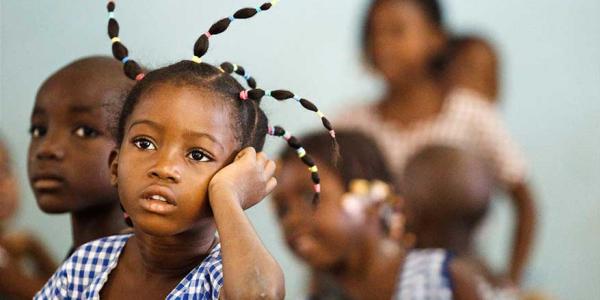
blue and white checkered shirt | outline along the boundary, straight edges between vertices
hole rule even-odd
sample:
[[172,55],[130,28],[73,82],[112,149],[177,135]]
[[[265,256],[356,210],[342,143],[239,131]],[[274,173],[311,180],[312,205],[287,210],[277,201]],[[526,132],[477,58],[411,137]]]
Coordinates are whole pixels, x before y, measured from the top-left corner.
[[453,300],[453,295],[449,265],[452,257],[449,252],[443,249],[417,249],[409,252],[404,263],[397,292],[393,299],[400,300]]
[[[107,281],[109,274],[117,265],[119,256],[131,234],[106,237],[83,245],[64,263],[36,295],[33,299],[100,299],[100,291]],[[220,290],[223,284],[222,261],[219,243],[211,251],[207,257],[184,278],[166,298],[170,300],[179,299],[218,299]]]

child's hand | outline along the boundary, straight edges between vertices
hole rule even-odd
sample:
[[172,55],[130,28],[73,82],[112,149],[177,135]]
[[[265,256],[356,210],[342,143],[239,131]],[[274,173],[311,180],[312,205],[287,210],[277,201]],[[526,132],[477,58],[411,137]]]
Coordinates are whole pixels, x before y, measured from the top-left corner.
[[229,198],[237,199],[243,209],[250,208],[259,202],[273,190],[278,183],[274,177],[275,165],[274,161],[268,159],[264,152],[256,153],[255,148],[249,147],[239,152],[233,163],[225,167],[215,174],[209,184],[209,198],[211,202]]

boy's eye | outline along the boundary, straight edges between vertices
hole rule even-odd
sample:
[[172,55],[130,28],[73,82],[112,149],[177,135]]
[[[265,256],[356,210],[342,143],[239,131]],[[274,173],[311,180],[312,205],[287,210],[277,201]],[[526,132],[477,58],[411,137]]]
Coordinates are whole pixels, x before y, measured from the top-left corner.
[[156,147],[154,143],[148,139],[144,138],[139,138],[135,140],[134,139],[133,144],[138,148],[144,150],[156,150]]
[[306,204],[307,204],[312,207],[314,200],[314,195],[315,195],[314,191],[310,190],[306,190],[302,192],[302,198]]
[[93,128],[92,128],[88,126],[81,126],[77,128],[76,128],[74,132],[76,136],[83,138],[93,138],[98,136],[99,134],[99,132]]
[[278,217],[281,219],[286,216],[289,210],[288,205],[286,204],[278,204],[276,209]]
[[211,160],[211,158],[209,157],[203,152],[201,150],[195,149],[196,150],[192,150],[188,155],[188,159],[189,158],[195,161],[202,162],[206,162]]
[[47,130],[46,128],[42,126],[38,126],[32,125],[29,131],[30,135],[34,138],[38,138],[43,136],[46,134]]

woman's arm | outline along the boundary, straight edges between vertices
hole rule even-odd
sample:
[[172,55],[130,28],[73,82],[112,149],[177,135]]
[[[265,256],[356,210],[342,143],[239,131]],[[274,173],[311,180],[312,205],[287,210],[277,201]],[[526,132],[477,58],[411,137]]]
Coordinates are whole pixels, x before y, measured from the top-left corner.
[[245,214],[244,209],[251,207],[264,198],[275,187],[276,182],[273,176],[275,165],[273,161],[267,159],[263,153],[256,153],[253,148],[245,148],[236,158],[234,162],[217,173],[211,181],[209,188],[209,199],[221,241],[221,249],[223,261],[223,267],[224,285],[220,293],[220,299],[283,299],[285,294],[283,273],[278,264],[263,245]]
[[517,223],[514,231],[513,240],[513,246],[509,272],[509,277],[514,284],[519,285],[522,278],[523,272],[532,249],[536,226],[536,209],[534,201],[528,186],[524,183],[514,185],[510,192],[512,201],[514,205],[516,212]]

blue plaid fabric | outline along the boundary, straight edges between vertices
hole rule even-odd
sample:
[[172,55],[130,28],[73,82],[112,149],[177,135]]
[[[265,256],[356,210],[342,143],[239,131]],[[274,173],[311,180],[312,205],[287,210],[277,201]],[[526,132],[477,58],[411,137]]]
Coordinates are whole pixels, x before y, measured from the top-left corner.
[[406,258],[398,286],[398,290],[394,299],[399,300],[451,300],[453,296],[449,266],[452,257],[449,252],[443,249],[417,249],[409,252]]
[[[131,234],[106,237],[83,245],[64,263],[36,295],[33,299],[100,299],[100,291],[107,281],[109,274],[117,265],[119,256]],[[217,244],[206,258],[185,277],[166,298],[167,300],[184,299],[197,300],[218,299],[220,290],[223,284],[222,261],[220,250],[220,244]]]

